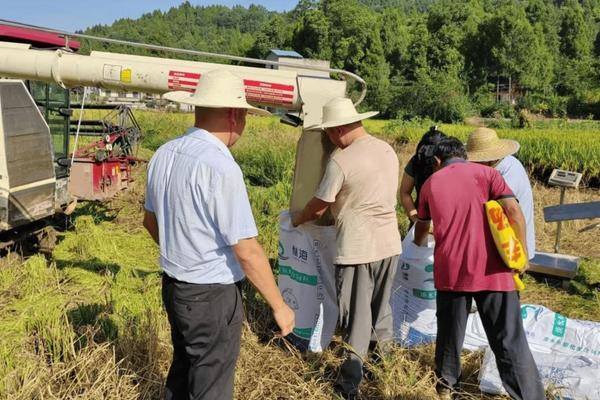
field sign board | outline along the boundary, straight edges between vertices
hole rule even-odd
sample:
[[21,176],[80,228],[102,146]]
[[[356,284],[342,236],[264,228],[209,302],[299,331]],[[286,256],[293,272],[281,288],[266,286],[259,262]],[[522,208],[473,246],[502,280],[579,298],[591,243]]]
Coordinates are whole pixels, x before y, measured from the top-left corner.
[[546,207],[544,209],[544,218],[546,222],[551,222],[582,219],[591,219],[600,217],[600,201],[595,202],[568,204]]
[[550,185],[569,188],[577,188],[580,182],[582,177],[581,173],[562,170],[558,169],[554,169],[550,177],[548,182]]

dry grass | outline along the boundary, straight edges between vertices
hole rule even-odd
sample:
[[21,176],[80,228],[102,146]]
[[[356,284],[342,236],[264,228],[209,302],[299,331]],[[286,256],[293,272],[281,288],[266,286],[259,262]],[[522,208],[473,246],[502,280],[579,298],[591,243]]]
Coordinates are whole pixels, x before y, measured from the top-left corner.
[[282,339],[272,339],[270,343],[261,343],[256,335],[246,325],[243,332],[241,353],[238,361],[235,382],[235,398],[240,399],[256,400],[265,399],[326,399],[332,397],[331,385],[325,380],[319,370],[318,361],[306,362],[299,353],[288,347]]
[[[600,258],[600,241],[599,239],[600,229],[596,228],[585,232],[578,231],[588,226],[593,222],[588,220],[579,220],[577,221],[569,221],[563,222],[560,243],[560,249],[561,253],[598,258]],[[536,239],[537,250],[549,252],[553,252],[556,234],[557,223],[545,223],[543,219],[543,207],[558,205],[560,200],[560,188],[551,188],[537,182],[533,182],[534,188]],[[571,190],[567,189],[565,196],[565,203],[575,203],[595,201],[600,201],[600,190],[596,189],[589,189]]]
[[140,386],[136,383],[135,376],[123,368],[124,360],[118,361],[113,347],[108,343],[97,345],[91,345],[77,352],[74,359],[49,365],[42,359],[38,357],[32,359],[27,370],[21,369],[8,375],[6,379],[13,384],[5,391],[11,395],[5,398],[26,400],[35,399],[54,399],[58,400],[85,399],[110,399],[131,400],[140,398]]

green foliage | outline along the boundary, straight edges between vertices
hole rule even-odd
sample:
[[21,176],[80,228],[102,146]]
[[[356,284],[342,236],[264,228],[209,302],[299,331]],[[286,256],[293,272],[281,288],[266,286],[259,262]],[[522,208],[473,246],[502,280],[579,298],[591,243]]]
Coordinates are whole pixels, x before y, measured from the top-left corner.
[[310,58],[326,60],[331,59],[331,50],[330,41],[329,24],[326,16],[322,10],[312,8],[305,11],[300,17],[293,35],[292,47],[306,57]]
[[451,122],[462,121],[470,109],[470,102],[464,92],[460,79],[452,74],[437,70],[431,70],[428,74],[421,70],[417,75],[417,80],[413,83],[395,81],[393,86],[395,95],[392,102],[394,109],[390,114],[395,117],[411,119],[417,117],[429,117],[436,121]]
[[[595,95],[600,89],[599,57],[600,53],[600,7],[597,1],[570,0],[550,2],[542,0],[517,1],[501,0],[301,0],[292,11],[285,13],[270,12],[261,6],[240,7],[196,6],[186,2],[165,12],[155,11],[136,19],[121,19],[109,26],[97,25],[84,32],[91,34],[207,51],[264,58],[272,48],[294,49],[306,57],[329,60],[332,66],[360,74],[368,84],[368,95],[362,107],[378,109],[383,117],[426,117],[448,121],[460,120],[467,114],[491,115],[498,111],[505,116],[512,113],[503,109],[515,106],[548,116],[600,117],[600,107]],[[159,53],[113,45],[93,44],[97,49],[163,56]],[[509,106],[498,105],[497,91]],[[90,44],[85,42],[83,52],[89,51]]]
[[[522,145],[516,156],[530,173],[545,182],[553,169],[557,168],[582,172],[584,176],[584,183],[597,188],[600,184],[600,145],[597,138],[598,123],[576,123],[572,124],[565,121],[545,122],[532,122],[530,129],[515,129],[512,122],[508,119],[507,123],[500,123],[496,127],[499,137],[517,140]],[[417,119],[412,121],[394,120],[390,121],[384,130],[385,135],[396,141],[402,142],[417,143],[425,132],[434,122],[430,120]],[[465,125],[444,125],[439,126],[443,132],[456,137],[465,142],[469,134],[475,128]]]
[[[265,119],[259,124],[250,126],[245,133],[242,140],[232,150],[234,157],[244,172],[245,177],[250,185],[268,188],[282,181],[290,180],[293,176],[294,160],[294,142],[297,138],[296,130],[286,129],[275,119]],[[266,137],[263,132],[267,129],[273,133]],[[264,145],[263,140],[268,141],[269,145]]]
[[281,15],[272,15],[267,22],[256,33],[254,43],[248,53],[249,57],[264,59],[269,53],[271,49],[283,48],[288,47],[290,39],[288,23]]
[[555,118],[564,118],[567,114],[567,98],[556,94],[547,95],[535,93],[529,93],[518,99],[518,108],[529,110],[533,113]]

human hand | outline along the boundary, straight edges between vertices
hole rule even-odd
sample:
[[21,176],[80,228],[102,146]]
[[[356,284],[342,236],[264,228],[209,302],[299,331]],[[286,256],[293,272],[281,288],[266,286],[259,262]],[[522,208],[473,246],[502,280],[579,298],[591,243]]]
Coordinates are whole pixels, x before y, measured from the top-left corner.
[[529,261],[527,261],[522,269],[516,270],[520,273],[518,274],[522,274],[526,272],[530,267]]
[[286,336],[291,333],[295,325],[295,315],[293,310],[284,302],[281,306],[273,310],[273,315],[277,324],[281,331],[278,333],[282,336]]
[[301,220],[302,212],[300,211],[294,211],[290,213],[291,219],[291,221],[293,226],[296,227],[300,225],[302,221]]

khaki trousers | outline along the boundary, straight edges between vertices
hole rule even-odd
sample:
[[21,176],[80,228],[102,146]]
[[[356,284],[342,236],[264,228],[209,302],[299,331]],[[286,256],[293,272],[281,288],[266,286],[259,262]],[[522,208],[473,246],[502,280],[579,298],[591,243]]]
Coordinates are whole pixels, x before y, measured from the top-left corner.
[[339,322],[346,341],[350,348],[342,365],[339,378],[336,383],[338,390],[348,394],[356,394],[363,375],[363,362],[369,351],[376,344],[382,345],[391,343],[393,336],[393,328],[392,311],[390,301],[392,286],[398,263],[398,256],[393,256],[372,263],[353,265],[336,265],[336,278],[339,312]]

